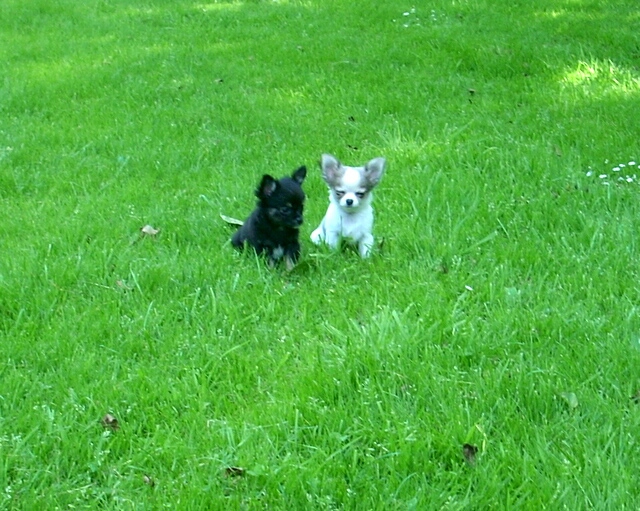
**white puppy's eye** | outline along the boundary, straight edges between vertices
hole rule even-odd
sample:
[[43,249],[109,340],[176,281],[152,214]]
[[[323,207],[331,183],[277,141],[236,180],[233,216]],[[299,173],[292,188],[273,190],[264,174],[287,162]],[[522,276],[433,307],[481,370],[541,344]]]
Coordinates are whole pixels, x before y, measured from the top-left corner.
[[365,193],[363,192],[357,192],[356,195],[357,198],[362,199],[365,195]]
[[335,192],[337,197],[340,198],[344,196],[345,192],[340,190],[336,190]]

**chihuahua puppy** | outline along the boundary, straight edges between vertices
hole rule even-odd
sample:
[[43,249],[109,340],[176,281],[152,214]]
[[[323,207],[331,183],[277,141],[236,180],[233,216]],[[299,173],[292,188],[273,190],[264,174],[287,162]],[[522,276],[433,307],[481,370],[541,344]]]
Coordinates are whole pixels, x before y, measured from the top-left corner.
[[306,167],[302,166],[289,177],[284,177],[278,181],[269,175],[265,174],[255,192],[258,199],[257,206],[233,237],[231,241],[233,246],[238,249],[242,249],[246,243],[252,246],[259,255],[265,254],[271,268],[283,258],[288,271],[292,269],[300,256],[299,229],[303,221],[303,208],[305,196],[301,186],[306,176]]
[[311,239],[315,244],[326,243],[332,248],[336,248],[341,240],[344,239],[356,245],[361,258],[369,257],[374,241],[372,230],[373,224],[372,191],[379,183],[385,171],[386,160],[381,157],[375,158],[362,167],[351,167],[341,164],[334,156],[323,153],[321,163],[323,180],[329,185],[329,207],[320,225],[311,235]]

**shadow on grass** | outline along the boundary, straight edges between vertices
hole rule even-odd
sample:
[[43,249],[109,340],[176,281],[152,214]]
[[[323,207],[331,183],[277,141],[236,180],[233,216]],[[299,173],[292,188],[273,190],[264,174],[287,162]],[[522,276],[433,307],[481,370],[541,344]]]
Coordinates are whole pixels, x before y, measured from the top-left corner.
[[[404,29],[396,20],[404,14],[393,5],[379,6],[366,17],[348,3],[248,2],[179,2],[154,6],[144,3],[98,1],[87,4],[68,0],[60,6],[44,0],[32,3],[12,2],[5,6],[4,37],[10,44],[4,45],[5,66],[15,76],[3,92],[14,99],[30,88],[54,89],[64,101],[100,94],[97,84],[121,93],[114,101],[126,99],[128,93],[138,100],[152,102],[160,94],[170,95],[177,101],[183,101],[199,89],[215,95],[220,89],[257,87],[267,94],[276,88],[288,91],[288,95],[270,96],[276,111],[280,103],[306,97],[305,85],[319,83],[330,89],[337,81],[357,82],[375,72],[386,76],[399,70],[383,61],[385,57],[401,59],[400,50],[410,55],[406,64],[425,64],[418,57],[426,55],[440,65],[442,73],[470,72],[485,80],[532,75],[537,62],[543,64],[537,69],[552,83],[566,78],[586,64],[599,63],[616,74],[637,74],[640,54],[640,39],[633,27],[639,16],[629,1],[603,5],[599,2],[527,2],[453,7],[443,2],[429,13],[418,10],[419,22]],[[354,34],[350,26],[368,25],[368,32]],[[26,98],[33,101],[56,99],[46,95]],[[22,78],[27,82],[23,87],[11,87]],[[367,91],[375,96],[375,86]],[[414,78],[409,65],[408,78]]]
[[[4,5],[2,53],[7,80],[2,88],[5,143],[13,151],[1,153],[0,166],[29,169],[63,156],[73,159],[81,152],[107,161],[100,172],[113,175],[113,168],[133,146],[137,148],[138,168],[148,168],[151,162],[164,161],[174,168],[216,168],[210,176],[248,167],[245,182],[230,194],[241,194],[263,170],[264,163],[291,166],[330,150],[347,159],[360,160],[374,152],[414,152],[418,161],[426,139],[445,144],[454,129],[486,116],[476,130],[484,130],[488,118],[503,132],[520,106],[512,97],[503,101],[505,87],[527,96],[528,104],[547,105],[555,118],[581,107],[586,117],[601,107],[621,111],[637,99],[640,40],[633,26],[639,17],[631,2],[521,2],[458,4],[437,1],[431,10],[416,9],[411,25],[403,26],[404,11],[398,4],[378,5],[365,13],[348,2],[173,2],[169,4],[108,1],[54,3],[44,0],[27,4],[16,1]],[[523,124],[540,121],[538,112],[528,109]],[[399,139],[392,134],[401,125]],[[134,158],[126,171],[136,167]]]

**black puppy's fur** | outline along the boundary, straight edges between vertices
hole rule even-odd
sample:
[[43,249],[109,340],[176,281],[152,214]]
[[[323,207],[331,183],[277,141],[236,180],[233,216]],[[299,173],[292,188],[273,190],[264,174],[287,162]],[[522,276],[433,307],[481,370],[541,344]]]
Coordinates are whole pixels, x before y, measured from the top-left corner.
[[252,246],[259,255],[266,254],[270,266],[275,265],[280,259],[284,258],[287,269],[292,269],[300,256],[299,229],[303,220],[303,208],[305,196],[301,186],[306,176],[306,167],[302,166],[289,177],[285,177],[276,181],[272,176],[265,174],[255,192],[258,199],[257,206],[241,227],[232,238],[232,245],[241,250],[246,242]]

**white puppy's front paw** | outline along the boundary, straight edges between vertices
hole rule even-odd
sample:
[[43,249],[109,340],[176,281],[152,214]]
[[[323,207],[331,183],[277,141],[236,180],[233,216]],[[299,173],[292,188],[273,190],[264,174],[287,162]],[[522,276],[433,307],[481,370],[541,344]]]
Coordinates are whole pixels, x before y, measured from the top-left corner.
[[312,233],[310,237],[313,243],[317,245],[321,244],[324,240],[324,232],[322,226],[321,226],[312,232]]
[[332,249],[336,249],[338,246],[340,242],[341,237],[339,232],[335,232],[329,231],[325,233],[325,236],[324,240],[327,245]]
[[370,254],[374,243],[374,239],[372,235],[365,235],[358,244],[359,255],[363,258],[367,258]]

